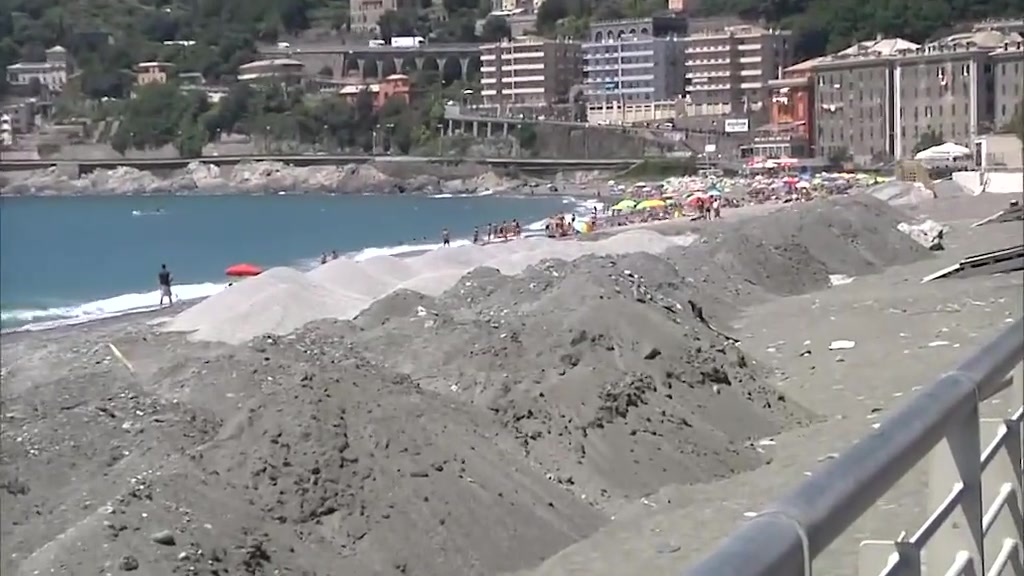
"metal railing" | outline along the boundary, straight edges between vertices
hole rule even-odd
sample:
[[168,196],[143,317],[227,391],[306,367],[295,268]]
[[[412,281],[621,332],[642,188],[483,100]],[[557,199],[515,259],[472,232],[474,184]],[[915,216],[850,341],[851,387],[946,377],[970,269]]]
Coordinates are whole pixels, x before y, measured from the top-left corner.
[[[892,541],[870,541],[861,543],[859,573],[863,576],[937,576],[1024,576],[1024,497],[1022,493],[1024,394],[1024,319],[1018,320],[955,369],[924,390],[867,436],[775,504],[743,525],[690,571],[686,576],[812,576],[813,561],[917,464],[929,456],[929,506],[934,512],[913,536]],[[980,419],[980,403],[1006,390],[1016,412],[1007,419]],[[993,439],[982,449],[983,436],[992,435]]]

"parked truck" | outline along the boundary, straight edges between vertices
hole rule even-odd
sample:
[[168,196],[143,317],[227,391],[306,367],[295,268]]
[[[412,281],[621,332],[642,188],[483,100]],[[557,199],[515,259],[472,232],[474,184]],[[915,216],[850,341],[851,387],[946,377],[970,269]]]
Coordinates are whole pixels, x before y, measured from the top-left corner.
[[409,48],[422,46],[426,43],[426,39],[421,36],[397,36],[391,38],[390,43],[392,47],[399,48]]

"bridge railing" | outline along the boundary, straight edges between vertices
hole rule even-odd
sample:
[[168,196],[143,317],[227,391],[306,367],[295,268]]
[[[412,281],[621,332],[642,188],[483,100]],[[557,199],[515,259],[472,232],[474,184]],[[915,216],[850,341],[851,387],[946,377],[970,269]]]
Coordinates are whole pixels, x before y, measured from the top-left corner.
[[[929,458],[928,499],[932,515],[910,538],[902,534],[895,541],[870,541],[861,543],[858,571],[861,576],[939,576],[1024,576],[1024,497],[1022,493],[1024,394],[1024,319],[1020,319],[956,368],[925,389],[871,433],[780,500],[742,526],[709,555],[685,574],[692,576],[811,576],[814,560],[917,464]],[[980,403],[997,395],[1006,398],[1013,415],[1003,419],[981,419]]]

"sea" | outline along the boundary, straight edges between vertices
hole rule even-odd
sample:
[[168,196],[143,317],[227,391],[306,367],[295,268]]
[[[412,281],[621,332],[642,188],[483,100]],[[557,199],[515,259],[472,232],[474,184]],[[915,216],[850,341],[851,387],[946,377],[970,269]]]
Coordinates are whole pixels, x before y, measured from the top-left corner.
[[473,227],[518,219],[528,234],[542,234],[547,216],[589,210],[589,204],[567,197],[518,197],[482,194],[476,196],[346,195],[309,194],[249,196],[71,197],[0,198],[0,326],[4,331],[43,329],[153,309],[158,305],[157,272],[165,263],[175,279],[174,294],[183,301],[208,297],[227,286],[224,270],[235,263],[250,263],[266,268],[285,265],[307,270],[318,265],[321,253],[335,251],[344,257],[362,260],[375,256],[411,254],[439,248],[442,228],[449,228],[453,246],[471,242]]

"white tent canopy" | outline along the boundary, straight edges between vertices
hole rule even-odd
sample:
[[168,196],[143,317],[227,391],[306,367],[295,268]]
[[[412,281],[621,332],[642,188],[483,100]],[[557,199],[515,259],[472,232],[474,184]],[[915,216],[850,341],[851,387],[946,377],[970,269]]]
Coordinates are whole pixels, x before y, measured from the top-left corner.
[[915,160],[950,160],[971,155],[970,149],[951,142],[947,142],[921,151],[915,155]]

